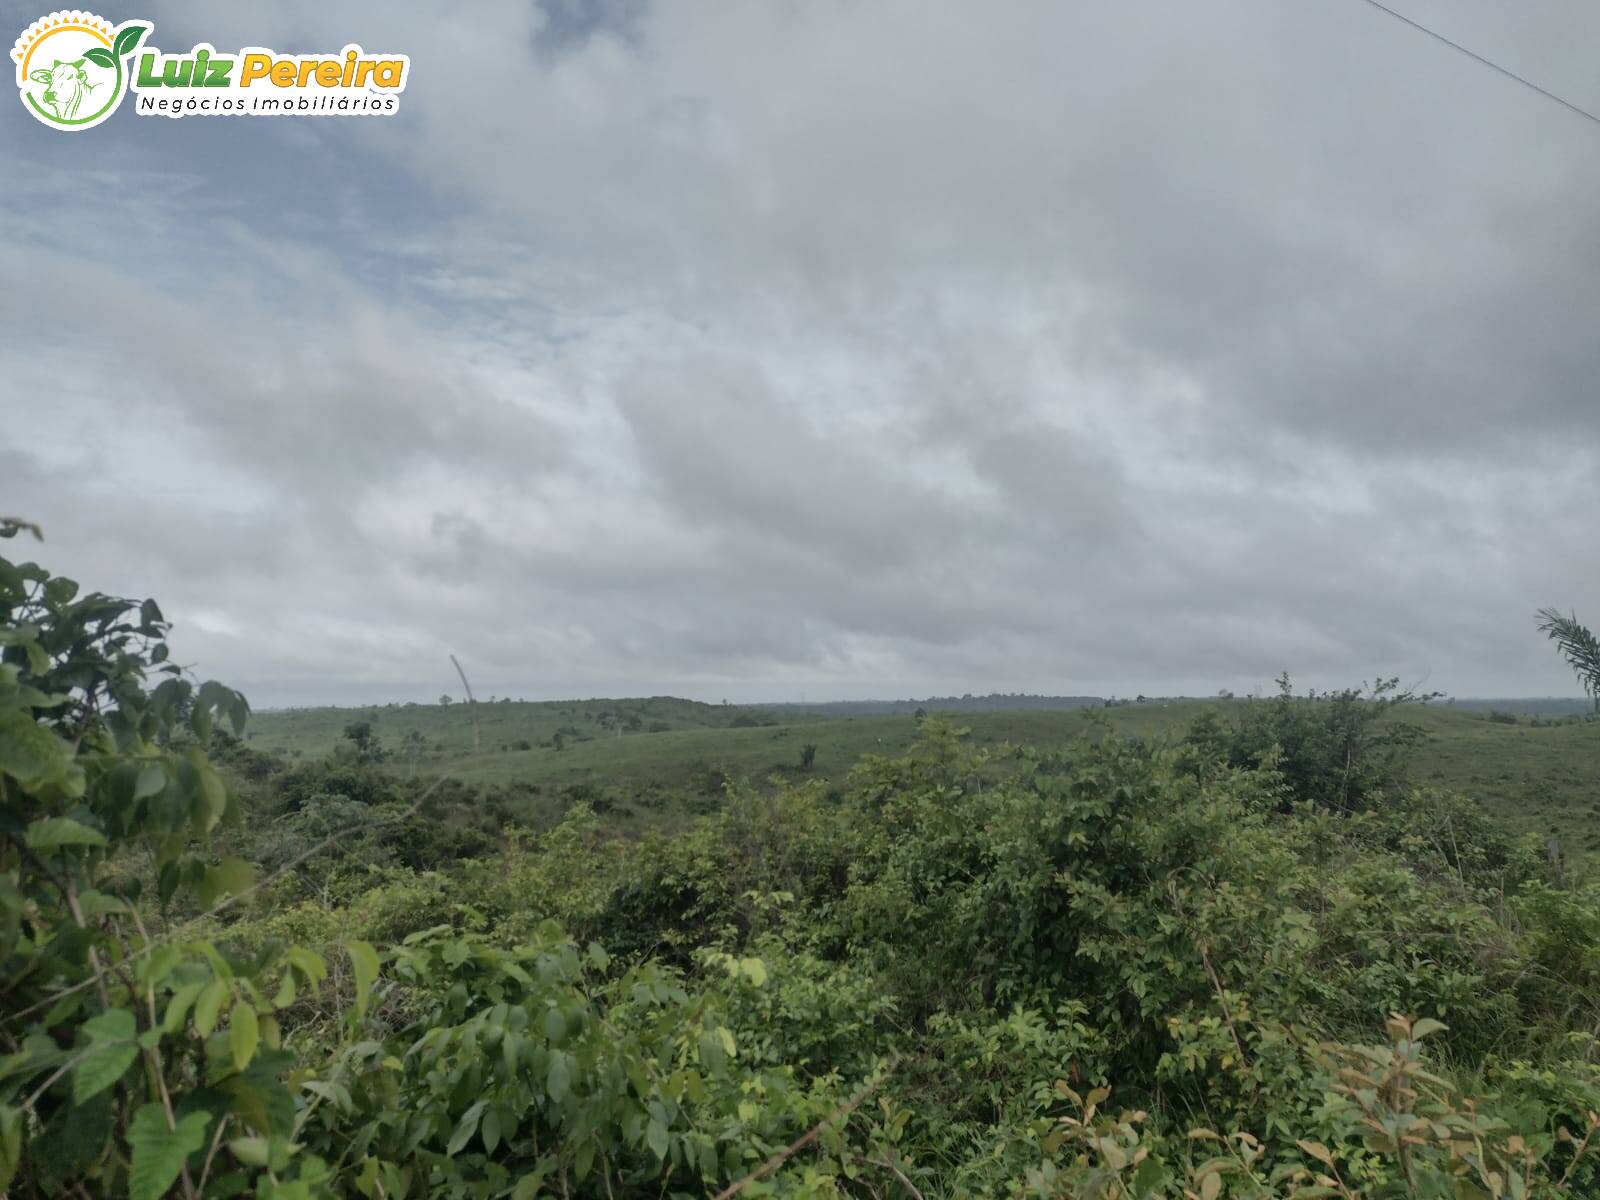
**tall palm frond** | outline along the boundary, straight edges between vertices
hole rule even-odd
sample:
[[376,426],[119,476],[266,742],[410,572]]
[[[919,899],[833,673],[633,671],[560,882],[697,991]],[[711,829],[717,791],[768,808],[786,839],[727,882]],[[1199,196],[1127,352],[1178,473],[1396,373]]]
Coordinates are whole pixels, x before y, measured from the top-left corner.
[[1554,608],[1544,608],[1537,613],[1538,629],[1553,641],[1581,681],[1586,692],[1595,698],[1598,712],[1600,710],[1600,640],[1587,628],[1578,622],[1574,614],[1564,615]]

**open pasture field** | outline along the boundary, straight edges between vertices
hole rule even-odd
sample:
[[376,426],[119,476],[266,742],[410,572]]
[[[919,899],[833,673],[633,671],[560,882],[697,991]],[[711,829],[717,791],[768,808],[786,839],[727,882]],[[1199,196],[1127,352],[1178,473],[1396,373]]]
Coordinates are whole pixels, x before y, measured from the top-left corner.
[[[547,796],[609,794],[622,813],[674,807],[662,797],[694,800],[696,809],[715,799],[724,781],[820,778],[837,784],[864,754],[900,754],[916,737],[916,719],[908,714],[835,718],[786,709],[780,717],[765,709],[706,704],[673,698],[539,702],[515,701],[469,704],[300,709],[257,713],[251,719],[250,744],[254,749],[305,758],[321,757],[341,743],[346,725],[366,720],[396,767],[428,774],[444,772],[470,783],[531,785]],[[1417,724],[1427,736],[1412,757],[1412,781],[1473,797],[1516,829],[1559,839],[1568,854],[1576,858],[1600,849],[1600,723],[1561,723],[1519,714],[1514,724],[1476,709],[1432,704],[1407,706],[1395,718]],[[1015,710],[954,715],[975,745],[994,750],[1010,743],[1050,749],[1106,727],[1125,737],[1179,737],[1204,710],[1226,711],[1241,701],[1187,700],[1123,705],[1111,709]],[[801,768],[806,746],[816,746],[809,769]],[[478,721],[479,749],[473,747],[473,715]]]

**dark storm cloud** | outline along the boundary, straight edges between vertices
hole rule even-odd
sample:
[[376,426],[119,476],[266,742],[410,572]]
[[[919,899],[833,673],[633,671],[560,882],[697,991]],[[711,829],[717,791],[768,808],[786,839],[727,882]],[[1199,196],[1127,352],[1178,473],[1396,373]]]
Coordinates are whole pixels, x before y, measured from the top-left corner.
[[[1600,129],[1353,1],[1034,5],[560,3],[484,5],[470,23],[419,5],[157,10],[163,38],[308,47],[356,40],[413,54],[412,83],[393,121],[122,121],[93,167],[14,112],[2,124],[27,167],[0,183],[6,277],[4,365],[23,414],[1,468],[51,531],[50,553],[98,586],[160,594],[193,655],[267,699],[438,694],[453,650],[501,694],[679,690],[716,698],[989,689],[1143,692],[1259,687],[1284,668],[1323,685],[1394,673],[1460,693],[1569,691],[1570,683],[1530,629],[1535,606],[1600,604],[1600,564],[1583,553],[1599,491]],[[1406,10],[1594,108],[1600,11],[1550,0],[1519,8],[1416,0]]]

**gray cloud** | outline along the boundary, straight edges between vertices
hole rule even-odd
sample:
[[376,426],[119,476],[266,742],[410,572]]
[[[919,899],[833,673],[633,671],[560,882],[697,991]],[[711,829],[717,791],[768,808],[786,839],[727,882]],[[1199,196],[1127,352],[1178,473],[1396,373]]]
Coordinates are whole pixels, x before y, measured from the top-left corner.
[[[62,138],[6,113],[0,271],[30,283],[0,299],[0,363],[11,382],[0,482],[52,535],[44,560],[105,589],[156,593],[177,621],[183,653],[267,701],[437,695],[457,651],[490,690],[520,694],[682,691],[714,698],[990,689],[1142,692],[1256,687],[1284,668],[1320,685],[1395,673],[1459,693],[1570,692],[1572,683],[1531,631],[1535,606],[1600,604],[1600,565],[1583,552],[1600,487],[1600,353],[1590,327],[1600,302],[1600,130],[1357,4],[1048,4],[648,4],[483,5],[470,24],[422,6],[285,4],[261,11],[159,7],[158,41],[393,47],[415,58],[401,116],[380,121],[116,121],[87,138]],[[1593,108],[1600,13],[1568,0],[1526,8],[1416,0],[1406,9]]]

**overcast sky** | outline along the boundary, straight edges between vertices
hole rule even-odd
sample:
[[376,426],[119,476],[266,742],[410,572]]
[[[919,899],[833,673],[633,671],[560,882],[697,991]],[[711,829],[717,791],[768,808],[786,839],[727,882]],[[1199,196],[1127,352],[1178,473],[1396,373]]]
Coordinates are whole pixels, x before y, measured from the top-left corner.
[[[101,13],[155,20],[154,45],[336,50],[348,42],[412,55],[411,79],[395,118],[151,118],[124,109],[93,131],[65,136],[0,103],[0,509],[41,523],[45,545],[7,544],[96,589],[157,598],[173,621],[177,658],[245,690],[257,705],[433,698],[460,691],[447,655],[457,653],[481,696],[678,694],[735,701],[1017,690],[1124,695],[1262,688],[1280,671],[1324,687],[1390,674],[1458,695],[1576,694],[1574,680],[1533,629],[1533,610],[1555,604],[1600,624],[1600,128],[1354,0],[1050,0],[1046,2],[573,0],[465,5],[297,3],[149,5]],[[1582,0],[1393,0],[1397,8],[1583,105],[1600,111],[1600,6]],[[10,31],[41,13],[4,2]]]

